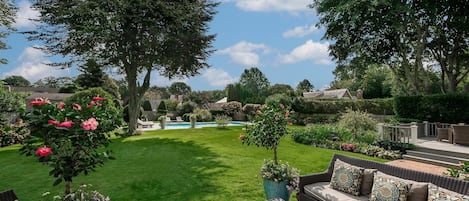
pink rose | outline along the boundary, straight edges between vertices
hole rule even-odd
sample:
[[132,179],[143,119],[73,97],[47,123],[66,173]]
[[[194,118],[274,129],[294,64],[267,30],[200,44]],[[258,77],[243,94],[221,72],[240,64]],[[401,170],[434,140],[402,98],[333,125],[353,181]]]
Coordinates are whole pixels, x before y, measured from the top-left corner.
[[52,153],[52,152],[51,148],[45,147],[41,147],[36,150],[36,154],[40,156],[45,157],[51,153]]
[[280,107],[282,110],[286,108],[285,107],[283,104],[280,104]]
[[48,124],[53,125],[58,125],[60,122],[53,120],[48,120]]
[[92,101],[93,100],[94,101],[99,101],[97,102],[102,101],[105,99],[102,97],[96,96],[98,97],[93,97]]
[[87,106],[87,108],[90,108],[94,106],[95,104],[96,106],[96,102],[95,101],[91,101]]
[[239,138],[240,140],[244,140],[245,139],[245,135],[241,134],[240,133]]
[[36,98],[34,101],[30,101],[29,105],[30,104],[32,106],[40,106],[45,104],[49,104],[51,103],[49,99]]
[[65,105],[65,103],[64,102],[60,102],[57,106],[57,107],[59,110],[63,110],[63,109]]
[[79,104],[73,103],[72,105],[73,109],[78,111],[82,110],[82,108]]
[[288,112],[290,111],[286,111],[285,116],[287,118],[288,118],[290,113]]
[[71,128],[74,123],[72,122],[74,121],[64,121],[66,122],[61,122],[57,124],[58,127],[62,127]]
[[96,130],[98,125],[100,124],[96,121],[96,119],[95,118],[91,118],[86,121],[82,122],[81,125],[84,130]]

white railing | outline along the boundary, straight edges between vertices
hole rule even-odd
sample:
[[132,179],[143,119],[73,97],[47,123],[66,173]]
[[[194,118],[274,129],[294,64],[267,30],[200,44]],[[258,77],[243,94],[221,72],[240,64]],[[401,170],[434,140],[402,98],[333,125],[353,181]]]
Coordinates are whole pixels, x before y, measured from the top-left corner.
[[400,142],[407,143],[411,143],[415,144],[417,142],[418,130],[418,126],[415,124],[411,124],[410,126],[388,125],[381,123],[379,123],[377,127],[378,127],[378,131],[380,135],[380,139],[383,140],[395,141]]

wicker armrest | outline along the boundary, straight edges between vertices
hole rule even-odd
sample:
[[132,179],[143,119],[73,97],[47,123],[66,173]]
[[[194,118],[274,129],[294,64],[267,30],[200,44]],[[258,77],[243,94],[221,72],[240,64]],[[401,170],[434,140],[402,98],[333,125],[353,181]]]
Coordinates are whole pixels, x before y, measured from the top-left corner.
[[331,178],[332,175],[330,173],[326,172],[320,172],[322,173],[317,173],[313,174],[305,175],[300,176],[299,187],[300,191],[304,192],[304,186],[306,185],[315,183],[320,182],[329,182]]

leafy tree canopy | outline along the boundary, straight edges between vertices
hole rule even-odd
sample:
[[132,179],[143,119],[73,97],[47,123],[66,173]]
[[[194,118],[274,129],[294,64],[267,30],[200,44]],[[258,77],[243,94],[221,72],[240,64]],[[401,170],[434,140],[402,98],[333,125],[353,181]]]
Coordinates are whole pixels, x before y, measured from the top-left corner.
[[261,72],[258,68],[254,67],[249,69],[245,69],[243,73],[241,74],[239,82],[242,87],[249,92],[257,95],[264,96],[267,94],[270,83],[266,77],[263,72]]
[[[0,50],[6,49],[10,48],[8,46],[2,39],[8,36],[11,32],[15,30],[13,26],[13,24],[15,21],[14,17],[15,17],[17,9],[13,5],[12,1],[5,0],[1,0],[3,1],[0,1]],[[0,57],[0,64],[5,64],[7,63],[7,59],[3,58]]]
[[188,94],[192,91],[190,86],[183,82],[175,82],[171,84],[171,85],[168,89],[169,92],[174,95],[184,95]]
[[309,80],[305,79],[300,82],[299,83],[296,88],[297,92],[308,92],[313,90],[314,89],[314,85],[309,82]]
[[26,87],[30,86],[32,84],[29,81],[22,76],[18,75],[11,75],[13,76],[9,76],[3,79],[4,83],[4,84],[13,86]]

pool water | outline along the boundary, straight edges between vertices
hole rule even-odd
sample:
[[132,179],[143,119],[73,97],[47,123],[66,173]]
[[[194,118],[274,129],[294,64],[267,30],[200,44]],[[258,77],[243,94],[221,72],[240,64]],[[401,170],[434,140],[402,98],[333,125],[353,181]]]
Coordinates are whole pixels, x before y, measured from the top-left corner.
[[[190,128],[190,122],[189,122],[168,123],[170,122],[166,123],[165,129],[185,129]],[[215,127],[218,125],[214,122],[196,122],[195,128],[210,127]],[[242,122],[233,121],[226,126],[243,126],[246,124]]]

